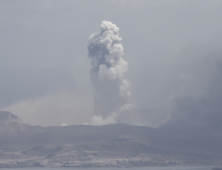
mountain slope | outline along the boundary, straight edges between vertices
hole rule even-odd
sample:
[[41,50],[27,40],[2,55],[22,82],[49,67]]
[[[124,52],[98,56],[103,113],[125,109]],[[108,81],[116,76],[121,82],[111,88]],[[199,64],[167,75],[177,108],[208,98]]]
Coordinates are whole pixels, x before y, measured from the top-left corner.
[[[8,155],[16,155],[20,159],[27,158],[32,159],[32,163],[37,158],[47,162],[46,159],[56,163],[65,161],[69,156],[73,157],[73,160],[79,160],[81,157],[81,161],[110,158],[113,166],[117,164],[112,162],[118,158],[127,158],[130,165],[138,165],[138,161],[141,161],[142,158],[146,158],[144,166],[147,165],[153,165],[151,159],[153,155],[159,159],[163,160],[161,164],[165,164],[167,160],[177,158],[177,162],[189,161],[190,158],[199,160],[197,162],[205,162],[211,160],[211,162],[220,159],[222,151],[221,140],[222,139],[221,134],[199,131],[185,132],[171,131],[140,126],[132,126],[125,124],[113,124],[101,126],[82,125],[64,126],[49,126],[51,127],[34,126],[23,124],[20,119],[8,112],[0,112],[0,118],[2,118],[0,125],[0,163],[1,161],[1,156],[8,159]],[[8,166],[8,164],[2,164],[2,167]],[[155,165],[160,165],[157,160]],[[21,167],[17,163],[15,167]],[[172,165],[168,161],[167,165]],[[10,164],[10,168],[15,166]],[[141,154],[145,154],[145,156],[140,156]],[[122,166],[123,162],[118,164]],[[50,167],[49,164],[45,165]]]

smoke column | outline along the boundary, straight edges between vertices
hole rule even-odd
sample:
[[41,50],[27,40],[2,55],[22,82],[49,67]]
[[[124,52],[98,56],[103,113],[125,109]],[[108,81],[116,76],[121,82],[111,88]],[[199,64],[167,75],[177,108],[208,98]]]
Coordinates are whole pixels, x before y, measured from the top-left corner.
[[113,116],[115,112],[122,106],[127,103],[130,96],[130,82],[124,78],[124,74],[128,69],[128,63],[122,58],[123,52],[123,47],[121,43],[122,38],[119,37],[119,29],[116,25],[111,22],[107,21],[103,21],[100,26],[100,33],[95,33],[90,36],[88,40],[88,55],[91,60],[91,69],[90,74],[92,83],[95,90],[95,99],[94,114],[100,117],[104,119],[108,117]]

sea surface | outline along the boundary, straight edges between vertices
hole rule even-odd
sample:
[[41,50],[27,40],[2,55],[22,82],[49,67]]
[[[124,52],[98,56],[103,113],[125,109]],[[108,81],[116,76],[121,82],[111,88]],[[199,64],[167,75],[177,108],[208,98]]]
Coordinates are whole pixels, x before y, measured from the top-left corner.
[[166,167],[140,167],[124,168],[24,168],[6,169],[4,170],[56,170],[72,170],[70,169],[77,170],[211,170],[216,167],[221,168],[222,168],[222,166],[168,166]]

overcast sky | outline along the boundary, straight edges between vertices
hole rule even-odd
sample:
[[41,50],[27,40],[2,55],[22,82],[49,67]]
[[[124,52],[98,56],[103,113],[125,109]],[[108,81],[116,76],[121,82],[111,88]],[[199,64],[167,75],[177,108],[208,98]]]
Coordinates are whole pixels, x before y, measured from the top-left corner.
[[[221,22],[222,10],[222,1],[218,0],[111,0],[104,1],[100,0],[62,0],[40,0],[32,1],[0,0],[0,109],[9,111],[22,119],[24,123],[47,126],[58,125],[91,124],[94,116],[95,91],[90,77],[91,63],[87,48],[89,36],[100,31],[100,25],[104,20],[109,21],[119,27],[119,35],[122,39],[121,43],[124,49],[122,58],[128,63],[128,71],[123,75],[131,84],[131,95],[128,102],[132,107],[128,114],[124,113],[117,121],[131,124],[155,127],[161,124],[177,124],[182,121],[184,126],[191,120],[201,119],[203,125],[211,117],[211,124],[215,120],[222,120],[220,102],[213,116],[209,110],[215,105],[211,104],[203,109],[206,98],[215,104],[221,101],[222,88],[221,67],[222,26]],[[191,102],[194,106],[194,112],[190,107]],[[198,112],[198,116],[191,116]],[[202,114],[209,116],[203,118]]]

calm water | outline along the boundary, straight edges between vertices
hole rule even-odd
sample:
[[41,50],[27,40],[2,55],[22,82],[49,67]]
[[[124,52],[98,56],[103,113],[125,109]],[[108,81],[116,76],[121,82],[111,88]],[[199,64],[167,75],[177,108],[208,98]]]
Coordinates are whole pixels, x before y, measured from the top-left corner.
[[215,167],[217,167],[222,168],[222,166],[174,166],[172,167],[145,167],[129,168],[90,168],[84,169],[86,168],[25,168],[9,169],[4,169],[7,170],[56,170],[72,170],[70,169],[77,170],[211,170]]

